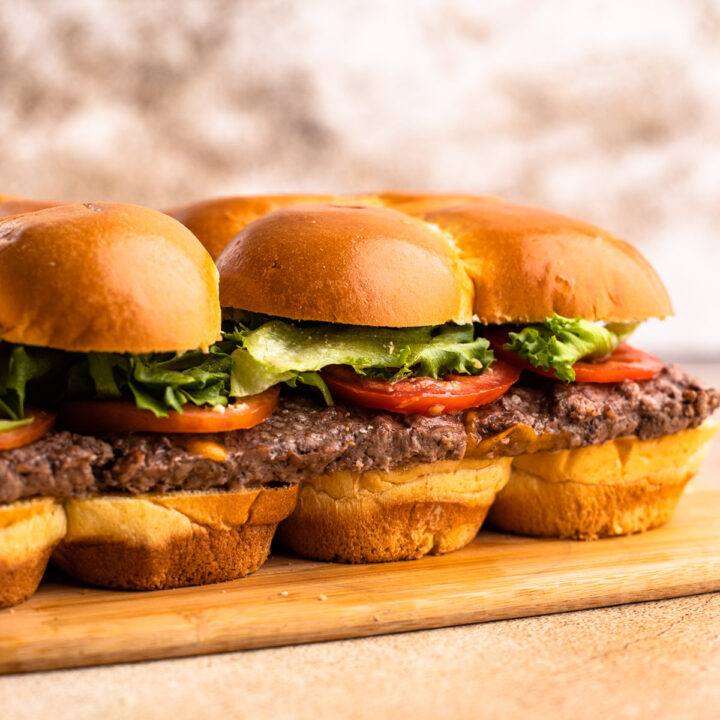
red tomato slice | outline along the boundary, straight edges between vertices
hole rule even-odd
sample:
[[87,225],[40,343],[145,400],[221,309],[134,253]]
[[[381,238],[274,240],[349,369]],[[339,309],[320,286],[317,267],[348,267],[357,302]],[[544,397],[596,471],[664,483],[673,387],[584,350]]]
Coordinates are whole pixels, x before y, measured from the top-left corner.
[[175,433],[211,433],[250,428],[264,421],[277,407],[279,387],[275,386],[259,394],[247,397],[230,404],[221,412],[208,408],[185,405],[182,414],[171,410],[167,418],[157,418],[151,411],[139,408],[130,401],[113,400],[68,401],[60,407],[60,421],[61,425],[77,432],[90,434],[144,432]]
[[[612,353],[602,358],[577,362],[572,366],[575,373],[575,382],[602,383],[621,382],[625,380],[644,380],[653,378],[663,369],[664,363],[655,356],[626,344],[621,344]],[[555,378],[555,371],[534,367],[530,362],[519,357],[517,353],[503,349],[503,345],[510,341],[507,330],[492,330],[484,333],[496,355],[518,367],[551,378]]]
[[44,410],[34,410],[26,409],[25,417],[33,417],[33,422],[0,433],[0,450],[8,450],[24,446],[38,439],[51,430],[55,422],[57,413]]
[[503,395],[520,376],[520,370],[502,361],[496,361],[482,375],[476,376],[447,374],[444,380],[425,377],[406,378],[392,382],[358,375],[351,368],[344,366],[329,366],[320,373],[334,395],[367,407],[377,408],[399,413],[433,416],[452,413],[489,403]]

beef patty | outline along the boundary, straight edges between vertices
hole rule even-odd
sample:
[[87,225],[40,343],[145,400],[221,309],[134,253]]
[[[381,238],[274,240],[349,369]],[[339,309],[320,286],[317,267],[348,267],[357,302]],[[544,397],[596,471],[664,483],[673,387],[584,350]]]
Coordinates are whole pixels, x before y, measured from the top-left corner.
[[150,434],[125,435],[108,438],[117,460],[103,475],[102,489],[136,492],[160,492],[180,489],[195,490],[220,487],[230,490],[270,482],[292,483],[335,470],[348,470],[360,473],[371,469],[385,471],[397,467],[463,457],[466,445],[466,435],[461,419],[456,416],[420,417],[394,414],[357,407],[320,407],[314,398],[296,397],[282,400],[274,414],[261,424],[251,429],[203,436],[203,440],[218,443],[227,451],[227,460],[221,464],[187,451],[188,438]]
[[[273,483],[293,483],[334,470],[366,471],[371,469],[386,470],[396,467],[464,457],[466,435],[461,418],[453,415],[433,418],[400,415],[354,407],[322,407],[312,398],[296,395],[281,399],[278,409],[264,422],[248,430],[202,435],[168,435],[145,433],[109,436],[99,439],[62,432],[54,432],[22,448],[0,452],[0,503],[8,503],[28,497],[43,495],[66,497],[119,491],[137,493],[220,488],[228,490]],[[195,441],[218,444],[226,451],[225,462],[208,459],[194,449]]]
[[114,455],[109,444],[96,438],[64,432],[50,432],[41,438],[23,447],[0,452],[0,503],[11,503],[17,500],[37,496],[66,497],[96,493],[101,469],[113,462]]
[[[642,439],[656,438],[699,426],[720,405],[720,391],[704,387],[677,366],[665,367],[654,379],[605,384],[563,383],[524,373],[522,380],[496,401],[467,413],[466,424],[472,441],[482,443],[503,434],[508,434],[501,442],[486,442],[489,457],[525,454],[539,449],[556,450],[600,444],[625,436],[636,436]],[[529,428],[531,432],[513,432]]]
[[[315,399],[297,393],[282,399],[276,412],[263,423],[251,429],[200,436],[148,434],[116,435],[100,439],[56,431],[22,448],[0,452],[0,504],[40,495],[63,497],[111,492],[146,493],[178,490],[235,489],[269,483],[293,483],[334,470],[362,472],[461,458],[465,455],[468,433],[475,443],[507,434],[487,451],[490,456],[516,455],[538,450],[537,437],[544,438],[543,449],[571,448],[603,443],[621,436],[658,437],[699,425],[720,403],[720,393],[703,387],[679,369],[671,366],[652,380],[611,384],[566,384],[534,376],[525,377],[497,401],[467,413],[434,417],[406,416],[352,406],[321,407]],[[225,462],[208,459],[193,447],[193,440],[216,443],[226,450]],[[527,431],[511,436],[517,426]]]

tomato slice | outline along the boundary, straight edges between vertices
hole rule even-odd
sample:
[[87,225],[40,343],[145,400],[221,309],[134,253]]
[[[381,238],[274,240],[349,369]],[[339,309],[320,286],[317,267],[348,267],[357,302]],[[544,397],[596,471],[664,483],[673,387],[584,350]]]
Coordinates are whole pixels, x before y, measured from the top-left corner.
[[277,407],[279,387],[275,386],[259,394],[239,400],[225,407],[223,413],[210,408],[186,405],[181,413],[170,411],[168,417],[158,418],[151,411],[139,408],[131,401],[111,400],[67,401],[60,407],[60,422],[62,426],[77,432],[91,434],[145,432],[176,433],[211,433],[250,428],[264,421]]
[[[575,373],[575,382],[602,383],[612,383],[627,380],[644,380],[654,378],[664,367],[663,361],[651,354],[626,344],[621,344],[610,354],[602,358],[578,361],[572,366]],[[496,355],[506,361],[522,369],[551,378],[555,378],[555,370],[548,371],[536,367],[513,351],[505,350],[502,346],[510,340],[507,330],[492,330],[484,333]]]
[[358,375],[348,366],[329,366],[322,371],[322,377],[334,395],[367,407],[377,408],[404,414],[417,414],[431,416],[452,413],[489,403],[503,395],[520,376],[520,369],[497,360],[482,375],[476,376],[447,374],[443,380],[426,377],[405,378],[393,382]]
[[33,422],[0,433],[0,450],[8,450],[24,446],[38,439],[51,430],[55,422],[57,413],[44,410],[31,410],[26,408],[25,417],[33,417]]

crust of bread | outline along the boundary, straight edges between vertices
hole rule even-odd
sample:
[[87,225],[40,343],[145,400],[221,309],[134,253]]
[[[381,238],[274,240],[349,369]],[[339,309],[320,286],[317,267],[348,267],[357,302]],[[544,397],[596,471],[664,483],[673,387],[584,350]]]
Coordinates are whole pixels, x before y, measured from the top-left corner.
[[301,556],[313,559],[354,563],[383,562],[414,559],[429,554],[443,554],[464,547],[475,537],[496,495],[509,479],[511,459],[505,458],[497,460],[472,460],[448,461],[414,466],[401,471],[357,473],[336,472],[302,483],[296,510],[279,528],[278,537],[281,542]]
[[391,209],[364,205],[299,205],[274,211],[245,227],[224,250],[217,260],[220,277],[220,299],[223,306],[299,319],[371,326],[405,327],[442,324],[448,320],[463,324],[472,321],[472,286],[460,263],[455,247],[446,235],[419,220]]
[[[444,268],[450,263],[462,302],[470,301],[476,318],[486,324],[540,322],[553,313],[599,321],[633,322],[674,313],[666,289],[653,268],[632,245],[593,225],[545,210],[508,203],[492,197],[458,194],[423,194],[396,190],[355,196],[301,195],[220,198],[170,212],[194,231],[215,258],[244,228],[242,247],[222,262],[221,274],[225,277],[224,305],[300,319],[371,325],[405,326],[467,320],[464,303],[460,313],[449,289]],[[346,213],[337,224],[328,216],[295,216],[298,204],[328,202],[356,210],[361,206],[370,207],[370,213]],[[409,251],[404,244],[440,228],[448,241],[432,261]],[[384,208],[425,221],[409,233],[395,230],[403,225],[366,223]],[[417,308],[412,288],[422,288],[424,303],[435,308]],[[253,280],[255,267],[269,267],[243,291],[244,282]],[[357,277],[349,270],[359,264]],[[284,207],[289,213],[273,212]]]
[[360,201],[364,204],[376,204],[371,197],[346,198],[330,195],[296,195],[287,194],[268,196],[233,196],[207,200],[165,211],[189,228],[206,248],[215,260],[231,240],[249,223],[277,209],[299,204],[356,202]]
[[50,498],[40,498],[16,503],[0,507],[0,608],[13,606],[29,598],[36,590],[46,568],[51,553],[65,533],[66,527],[66,517],[60,502]]
[[25,198],[0,194],[0,219],[11,216],[40,210],[64,204],[61,202]]
[[502,202],[484,201],[426,212],[423,216],[426,221],[436,224],[454,238],[466,269],[474,284],[474,312],[481,323],[490,324],[539,322],[555,313],[569,317],[581,317],[588,320],[626,322],[665,317],[673,313],[671,302],[662,281],[644,257],[630,244],[593,225],[545,210]]
[[277,524],[291,513],[296,503],[298,486],[247,489],[236,492],[187,492],[134,496],[111,495],[65,501],[69,527],[66,536],[54,552],[52,559],[57,566],[83,582],[102,587],[145,590],[214,583],[242,577],[257,570],[266,560]]
[[[503,202],[495,198],[469,195],[436,195],[396,191],[332,199],[337,211],[313,212],[298,204],[304,197],[228,198],[197,205],[174,213],[196,231],[214,256],[227,245],[218,260],[221,276],[221,302],[225,306],[307,320],[396,327],[468,321],[467,302],[471,303],[475,317],[485,324],[538,322],[553,314],[603,321],[630,322],[671,315],[673,311],[666,289],[652,267],[632,245],[593,225],[547,211]],[[416,252],[418,246],[428,250],[428,238],[440,228],[445,238],[427,256]],[[408,224],[407,217],[422,219],[423,223]],[[407,220],[391,218],[389,208]],[[427,302],[429,288],[434,302]]]
[[234,196],[211,199],[168,210],[165,212],[182,223],[195,234],[215,260],[233,238],[248,224],[274,210],[295,205],[325,203],[356,205],[384,206],[411,215],[421,215],[434,209],[483,200],[493,200],[482,196],[462,194],[441,194],[415,193],[399,190],[357,195],[288,194],[265,196]]
[[670,518],[687,482],[698,472],[717,429],[717,424],[707,420],[702,426],[656,439],[642,440],[631,436],[598,446],[525,455],[514,459],[509,483],[499,494],[488,516],[489,522],[498,529],[524,535],[544,537],[563,537],[586,540],[641,532],[666,523]]
[[0,337],[10,342],[84,352],[126,352],[179,351],[208,346],[219,338],[220,310],[217,292],[217,272],[209,255],[185,227],[162,213],[137,206],[107,203],[95,204],[67,204],[0,220]]
[[466,194],[428,193],[420,193],[401,190],[381,191],[374,196],[381,205],[415,216],[423,216],[431,211],[479,202],[500,202],[496,197]]

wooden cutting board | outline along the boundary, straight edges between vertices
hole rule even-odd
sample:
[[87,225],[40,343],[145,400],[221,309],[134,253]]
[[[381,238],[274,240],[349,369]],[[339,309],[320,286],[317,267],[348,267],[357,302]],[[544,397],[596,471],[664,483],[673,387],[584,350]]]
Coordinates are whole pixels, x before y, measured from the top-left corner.
[[702,491],[685,495],[671,524],[642,535],[587,543],[558,540],[537,540],[483,531],[469,547],[457,553],[410,562],[360,566],[320,563],[275,555],[256,575],[226,584],[146,593],[86,589],[57,574],[48,576],[34,598],[15,609],[0,611],[0,672],[5,673],[174,657],[373,635],[536,615],[720,590],[720,491]]

